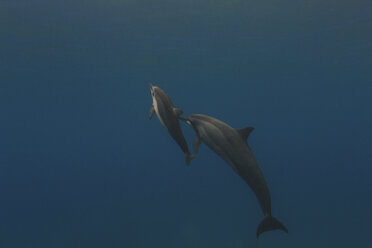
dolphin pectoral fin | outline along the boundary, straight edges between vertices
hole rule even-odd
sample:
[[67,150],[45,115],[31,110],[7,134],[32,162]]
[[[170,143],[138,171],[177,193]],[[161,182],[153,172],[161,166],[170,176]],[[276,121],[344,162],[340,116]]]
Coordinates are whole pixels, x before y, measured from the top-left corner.
[[183,111],[181,109],[177,108],[173,108],[173,111],[174,113],[177,117],[183,114]]
[[198,156],[195,155],[190,153],[186,153],[186,157],[185,160],[187,165],[189,165],[192,159]]
[[254,130],[254,127],[245,127],[247,128],[237,129],[236,130],[242,138],[245,142],[246,141],[251,132]]
[[258,239],[261,233],[262,234],[264,232],[274,230],[281,230],[287,233],[288,233],[288,231],[286,227],[276,219],[270,215],[266,217],[265,218],[261,223],[260,223],[258,227],[256,236],[257,238]]
[[199,145],[201,144],[201,140],[198,134],[195,134],[194,140],[193,141],[193,145],[195,153],[198,153]]
[[154,106],[152,105],[149,112],[148,116],[151,121],[151,119],[155,111]]

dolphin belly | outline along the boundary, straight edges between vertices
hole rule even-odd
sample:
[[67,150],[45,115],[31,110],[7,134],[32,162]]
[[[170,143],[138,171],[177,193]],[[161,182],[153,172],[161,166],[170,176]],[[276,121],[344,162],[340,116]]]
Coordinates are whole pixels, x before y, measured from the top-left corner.
[[153,102],[154,109],[157,116],[163,127],[166,128],[167,131],[169,131],[167,125],[166,126],[162,116],[161,115],[159,111],[159,107],[158,103],[156,99],[154,99]]

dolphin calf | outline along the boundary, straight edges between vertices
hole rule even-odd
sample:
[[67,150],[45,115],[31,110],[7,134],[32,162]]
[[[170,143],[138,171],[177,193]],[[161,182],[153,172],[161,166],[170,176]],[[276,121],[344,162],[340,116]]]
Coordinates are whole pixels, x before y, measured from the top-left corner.
[[193,145],[196,153],[201,142],[202,142],[219,155],[223,160],[229,164],[232,168],[253,190],[258,200],[265,217],[263,221],[259,224],[256,235],[257,237],[264,232],[277,229],[283,230],[284,232],[288,233],[287,228],[271,215],[271,201],[269,189],[262,172],[250,148],[247,143],[247,138],[254,128],[253,127],[249,127],[241,129],[235,129],[223,122],[214,118],[200,114],[192,114],[185,118],[183,117],[178,117],[192,127],[196,133]]
[[178,118],[183,112],[181,109],[175,108],[172,102],[168,96],[163,90],[156,86],[149,84],[150,89],[152,94],[153,104],[150,109],[149,114],[149,119],[151,119],[155,111],[158,118],[161,123],[169,133],[179,146],[186,155],[186,164],[189,165],[191,160],[197,156],[190,153],[179,122]]

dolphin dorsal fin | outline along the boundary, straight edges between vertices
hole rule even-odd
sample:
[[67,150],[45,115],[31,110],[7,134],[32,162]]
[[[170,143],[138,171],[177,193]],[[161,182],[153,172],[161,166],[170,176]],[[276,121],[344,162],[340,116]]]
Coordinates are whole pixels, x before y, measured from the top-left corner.
[[174,113],[177,117],[183,114],[183,111],[181,109],[177,108],[174,107],[173,110]]
[[254,127],[245,127],[247,128],[237,129],[236,129],[237,131],[244,141],[246,141],[251,132],[254,130]]

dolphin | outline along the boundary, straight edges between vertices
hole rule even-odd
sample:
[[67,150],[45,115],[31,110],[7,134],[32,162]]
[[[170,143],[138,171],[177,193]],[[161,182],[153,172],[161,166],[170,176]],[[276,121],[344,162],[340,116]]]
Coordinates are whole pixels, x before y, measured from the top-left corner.
[[158,118],[161,123],[169,133],[179,146],[186,155],[186,164],[189,165],[191,160],[197,156],[190,153],[179,122],[178,118],[183,112],[181,109],[175,108],[172,102],[166,93],[160,88],[151,84],[149,84],[153,101],[152,105],[149,112],[149,119],[151,119],[155,111]]
[[223,122],[212,117],[200,114],[193,114],[186,117],[178,117],[192,127],[196,133],[193,144],[196,154],[201,143],[201,142],[205,143],[208,147],[220,156],[223,160],[229,164],[232,168],[251,188],[255,194],[258,200],[265,217],[263,221],[259,224],[256,235],[257,239],[263,232],[279,229],[287,233],[289,232],[285,226],[272,216],[271,211],[271,201],[269,189],[262,172],[247,142],[247,138],[254,128],[252,127],[248,127],[241,129],[235,129]]

